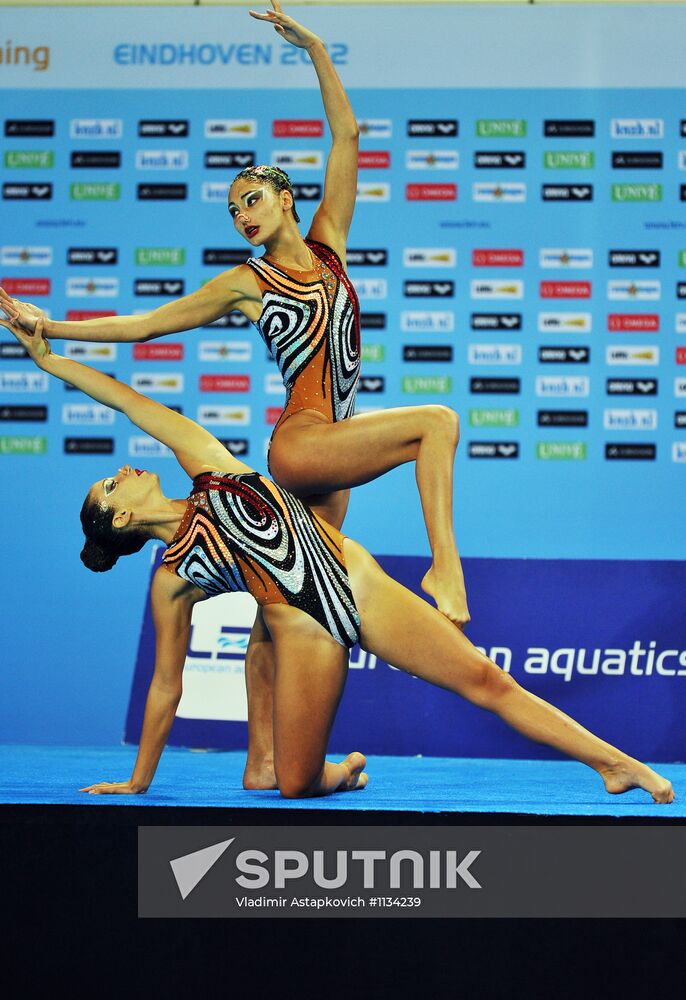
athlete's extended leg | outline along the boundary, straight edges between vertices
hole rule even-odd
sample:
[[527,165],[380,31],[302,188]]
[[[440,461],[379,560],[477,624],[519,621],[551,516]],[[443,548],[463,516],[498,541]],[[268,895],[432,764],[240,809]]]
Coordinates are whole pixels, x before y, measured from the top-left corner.
[[453,531],[453,463],[459,436],[459,421],[456,413],[446,406],[429,405],[391,409],[357,416],[332,424],[313,411],[296,413],[284,422],[274,435],[270,452],[270,466],[273,476],[280,485],[301,497],[362,485],[407,462],[416,461],[416,476],[433,559],[432,566],[422,582],[423,589],[434,598],[440,611],[453,622],[463,626],[469,619],[463,575]]
[[259,607],[251,633],[245,659],[245,675],[248,709],[248,749],[246,765],[243,777],[243,787],[250,790],[261,789],[273,789],[277,787],[274,766],[273,735],[273,709],[274,655],[273,642],[264,622],[262,611]]
[[361,646],[400,669],[461,695],[473,703],[494,713],[529,739],[546,744],[588,765],[600,774],[608,792],[619,793],[638,786],[651,793],[656,802],[666,803],[674,799],[671,784],[651,769],[595,736],[562,712],[524,689],[510,676],[477,650],[464,635],[449,626],[445,619],[420,598],[386,575],[368,553],[356,543],[346,538],[345,553],[352,590],[362,623]]
[[326,795],[332,792],[364,788],[368,776],[362,772],[366,759],[359,752],[348,755],[343,762],[336,764],[325,761],[326,747],[345,682],[348,664],[347,650],[333,640],[321,626],[302,611],[283,605],[269,605],[265,610],[265,619],[273,639],[276,661],[274,696],[274,755],[277,783],[282,795],[292,798]]

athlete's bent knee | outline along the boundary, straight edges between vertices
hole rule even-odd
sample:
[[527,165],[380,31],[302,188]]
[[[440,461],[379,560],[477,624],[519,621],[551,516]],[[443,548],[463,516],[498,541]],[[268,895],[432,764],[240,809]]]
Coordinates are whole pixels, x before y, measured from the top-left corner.
[[450,440],[456,447],[459,440],[459,418],[457,412],[450,407],[439,404],[430,404],[425,408],[431,412],[431,417],[436,427],[444,438]]
[[491,661],[484,657],[470,686],[469,697],[472,702],[482,708],[495,712],[501,699],[511,693],[518,686],[516,681],[508,674]]

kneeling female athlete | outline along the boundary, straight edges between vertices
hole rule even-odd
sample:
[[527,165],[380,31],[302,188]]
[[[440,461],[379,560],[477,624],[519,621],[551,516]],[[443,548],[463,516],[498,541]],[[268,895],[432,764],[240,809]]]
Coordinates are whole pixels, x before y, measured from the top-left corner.
[[181,466],[194,481],[189,499],[168,499],[161,491],[158,475],[126,467],[92,485],[80,516],[87,540],[81,555],[85,564],[96,572],[111,568],[120,556],[137,551],[152,537],[169,546],[152,582],[152,602],[157,641],[155,668],[148,695],[139,750],[130,781],[99,784],[81,790],[96,793],[141,793],[150,786],[181,696],[182,678],[194,603],[226,591],[248,591],[259,601],[274,647],[276,661],[273,714],[274,760],[277,787],[285,797],[306,797],[365,787],[364,755],[354,752],[337,764],[325,761],[326,747],[345,681],[349,648],[355,644],[403,670],[456,693],[493,712],[524,735],[586,763],[600,774],[609,793],[641,786],[660,804],[673,801],[671,782],[595,736],[561,712],[524,689],[479,651],[439,612],[386,575],[370,554],[288,493],[234,458],[205,428],[100,372],[51,353],[39,320],[33,337],[14,324],[5,323],[43,371],[69,382],[99,402],[125,413],[139,428],[173,450]]

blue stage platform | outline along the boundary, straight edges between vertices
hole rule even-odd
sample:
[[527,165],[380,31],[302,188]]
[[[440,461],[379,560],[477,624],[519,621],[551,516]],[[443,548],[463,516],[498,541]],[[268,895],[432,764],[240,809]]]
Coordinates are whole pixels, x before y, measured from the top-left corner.
[[245,757],[243,752],[200,752],[167,748],[162,758],[154,783],[144,796],[88,795],[77,789],[101,780],[125,780],[131,772],[136,752],[132,747],[66,747],[13,745],[0,747],[0,805],[116,806],[280,810],[315,810],[425,814],[503,814],[514,815],[674,819],[686,817],[686,764],[662,764],[656,768],[673,782],[678,797],[670,806],[656,806],[647,794],[637,789],[620,796],[609,796],[596,773],[576,762],[371,756],[368,760],[369,786],[362,791],[300,801],[283,800],[276,791],[244,791],[240,785]]

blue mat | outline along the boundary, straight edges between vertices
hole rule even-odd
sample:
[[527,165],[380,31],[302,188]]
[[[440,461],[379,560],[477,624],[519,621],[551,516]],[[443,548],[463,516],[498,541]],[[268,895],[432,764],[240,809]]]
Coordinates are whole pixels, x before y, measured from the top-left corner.
[[97,808],[105,806],[154,806],[382,811],[436,813],[510,813],[535,815],[673,818],[686,816],[686,797],[678,791],[686,786],[686,764],[666,764],[656,768],[673,782],[678,799],[669,806],[656,806],[647,794],[637,789],[620,796],[608,796],[599,777],[583,765],[573,762],[371,756],[368,760],[369,786],[362,791],[296,801],[282,799],[276,791],[245,791],[240,787],[245,757],[244,752],[200,752],[167,748],[162,757],[154,783],[145,795],[86,795],[77,789],[101,780],[125,780],[131,773],[137,750],[130,747],[64,747],[13,745],[0,747],[0,803],[79,805]]

